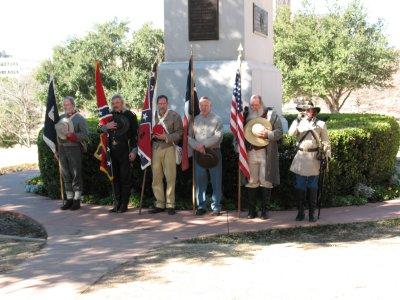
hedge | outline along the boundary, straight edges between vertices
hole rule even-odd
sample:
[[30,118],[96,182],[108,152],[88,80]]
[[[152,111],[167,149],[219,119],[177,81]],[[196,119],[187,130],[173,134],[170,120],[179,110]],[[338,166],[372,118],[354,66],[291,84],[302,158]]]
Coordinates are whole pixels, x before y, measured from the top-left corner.
[[[383,184],[388,181],[395,169],[396,157],[400,143],[400,130],[399,125],[393,117],[371,114],[322,114],[318,117],[327,122],[332,148],[333,157],[329,166],[329,172],[325,181],[323,202],[325,207],[336,206],[335,197],[351,194],[354,187],[358,182],[374,186]],[[105,197],[109,203],[111,189],[110,184],[104,174],[100,172],[98,162],[93,156],[100,138],[96,132],[96,120],[88,120],[91,130],[88,146],[88,153],[84,154],[83,163],[84,194],[88,201],[96,203],[103,203]],[[281,184],[273,190],[273,199],[270,205],[272,209],[286,209],[294,207],[295,203],[293,184],[294,176],[289,170],[291,162],[290,158],[294,155],[295,143],[294,139],[285,135],[279,145]],[[223,192],[224,196],[223,205],[229,209],[235,209],[237,200],[237,155],[234,151],[232,143],[233,136],[229,133],[225,133],[222,145],[223,169]],[[58,166],[50,150],[42,140],[42,132],[40,132],[38,140],[39,160],[39,166],[42,178],[49,197],[54,198],[59,198],[59,183]],[[178,167],[176,187],[177,208],[191,208],[191,170],[184,172]],[[132,164],[133,174],[132,182],[135,195],[132,203],[137,205],[139,192],[141,188],[143,172],[140,168],[138,160]],[[147,172],[145,191],[146,206],[152,204],[151,177],[151,172]],[[284,115],[290,125],[296,115]],[[243,192],[243,203],[246,203],[246,196]]]

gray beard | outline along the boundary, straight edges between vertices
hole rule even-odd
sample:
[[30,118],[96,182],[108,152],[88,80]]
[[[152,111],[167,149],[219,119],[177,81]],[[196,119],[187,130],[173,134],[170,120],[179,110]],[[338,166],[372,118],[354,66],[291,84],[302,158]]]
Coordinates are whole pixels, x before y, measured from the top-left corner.
[[249,121],[258,117],[261,117],[262,116],[264,112],[264,108],[260,108],[259,110],[255,111],[250,111],[248,117],[247,116],[247,121]]

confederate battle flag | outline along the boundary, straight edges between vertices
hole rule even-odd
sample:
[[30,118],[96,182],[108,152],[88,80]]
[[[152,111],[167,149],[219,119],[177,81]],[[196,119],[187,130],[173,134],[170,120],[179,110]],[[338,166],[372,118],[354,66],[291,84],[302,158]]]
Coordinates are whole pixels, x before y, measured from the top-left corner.
[[156,62],[153,66],[151,77],[149,80],[147,89],[144,100],[143,105],[141,120],[139,127],[138,138],[138,154],[140,158],[142,171],[151,165],[152,149],[151,145],[152,123],[152,104],[154,92],[156,81],[156,70],[157,66]]
[[[97,103],[99,114],[99,126],[105,125],[112,120],[112,114],[110,114],[109,108],[106,99],[101,79],[100,64],[97,60],[96,65],[95,75],[96,91]],[[106,174],[110,181],[114,180],[113,179],[112,163],[110,153],[109,142],[109,138],[108,133],[100,133],[100,142],[96,151],[94,155],[100,162],[100,170]]]

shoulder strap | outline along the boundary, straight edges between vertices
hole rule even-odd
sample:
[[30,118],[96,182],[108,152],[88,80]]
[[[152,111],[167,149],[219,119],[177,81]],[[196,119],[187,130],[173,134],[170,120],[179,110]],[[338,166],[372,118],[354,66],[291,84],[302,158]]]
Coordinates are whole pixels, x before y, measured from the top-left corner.
[[312,130],[308,130],[297,143],[297,147],[298,149],[300,145],[304,140],[311,131],[312,133]]

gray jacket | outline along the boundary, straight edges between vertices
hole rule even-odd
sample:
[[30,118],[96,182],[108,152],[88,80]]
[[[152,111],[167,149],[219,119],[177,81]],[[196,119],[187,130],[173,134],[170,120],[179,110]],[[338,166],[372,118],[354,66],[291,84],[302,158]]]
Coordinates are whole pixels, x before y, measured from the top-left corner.
[[203,145],[207,148],[219,148],[223,138],[223,130],[222,122],[219,116],[211,112],[206,117],[200,114],[195,117],[194,122],[193,128],[191,128],[191,133],[194,133],[194,138],[189,137],[188,142],[191,148],[195,148],[199,146],[199,145]]
[[[282,123],[280,118],[277,114],[276,111],[271,108],[267,108],[265,112],[266,112],[266,118],[271,122],[272,126],[272,130],[269,132],[268,137],[269,143],[265,149],[266,153],[266,173],[265,171],[266,176],[265,180],[271,182],[275,186],[279,185],[280,183],[279,161],[278,142],[283,136]],[[246,120],[246,122],[250,120]]]

